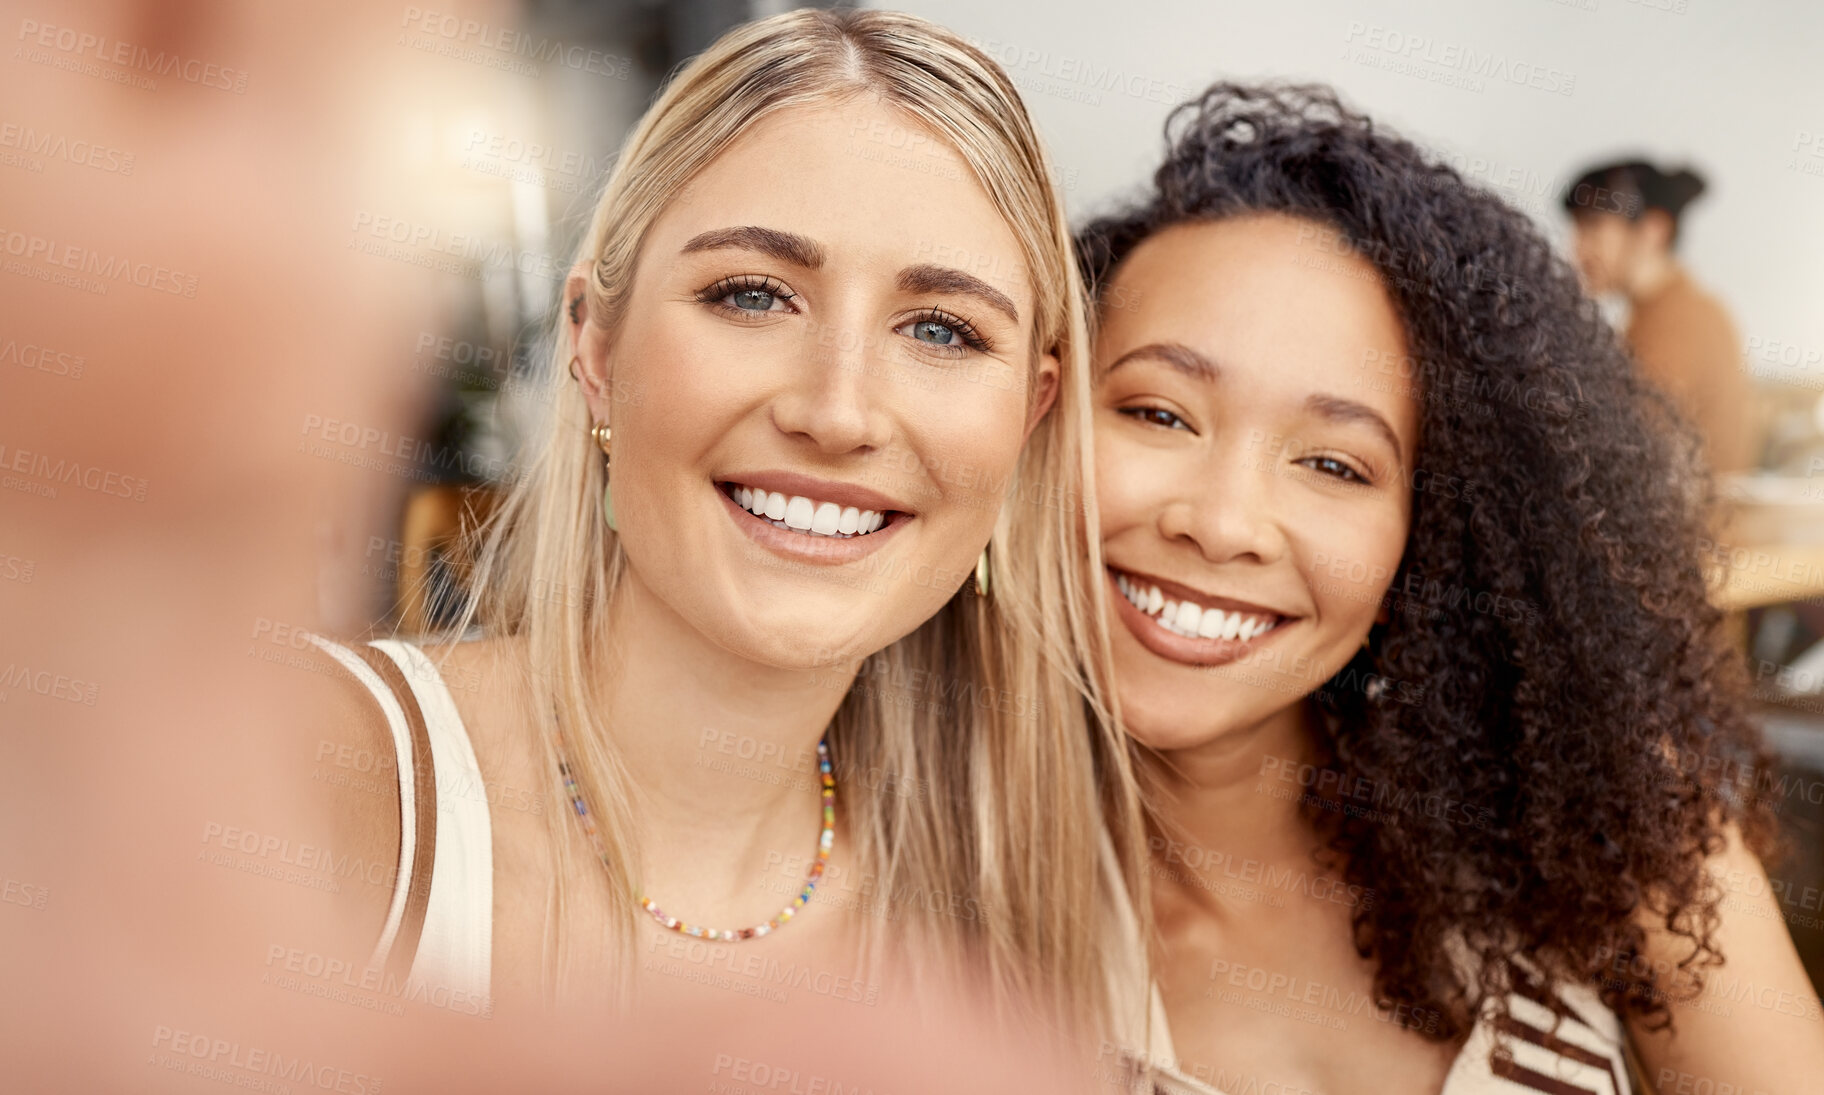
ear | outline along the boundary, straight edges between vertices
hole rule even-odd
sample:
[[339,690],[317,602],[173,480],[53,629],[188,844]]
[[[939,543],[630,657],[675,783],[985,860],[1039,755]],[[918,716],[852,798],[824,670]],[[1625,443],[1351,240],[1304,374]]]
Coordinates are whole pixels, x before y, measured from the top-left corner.
[[1022,443],[1029,438],[1034,428],[1056,402],[1060,384],[1061,368],[1055,350],[1041,355],[1034,373],[1032,396],[1029,402],[1029,413],[1023,436]]
[[1671,245],[1674,221],[1670,214],[1661,209],[1648,209],[1642,215],[1637,223],[1637,231],[1642,241],[1657,250],[1668,250]]
[[585,259],[572,267],[566,279],[561,307],[568,352],[567,362],[589,408],[592,422],[607,422],[613,387],[608,332],[590,315],[589,292],[593,263]]

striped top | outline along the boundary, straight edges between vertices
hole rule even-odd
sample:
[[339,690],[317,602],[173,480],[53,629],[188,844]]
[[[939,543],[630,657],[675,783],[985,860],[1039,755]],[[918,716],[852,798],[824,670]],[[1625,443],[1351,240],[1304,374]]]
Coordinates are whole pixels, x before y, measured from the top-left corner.
[[[1643,1088],[1629,1068],[1624,1030],[1619,1020],[1590,987],[1573,985],[1560,988],[1554,1001],[1528,987],[1508,996],[1509,1015],[1497,1015],[1491,1001],[1453,1061],[1438,1095],[1522,1095],[1528,1091],[1556,1095],[1632,1095]],[[1198,1068],[1192,1075],[1182,1071],[1171,1037],[1161,994],[1156,985],[1145,986],[1144,948],[1132,910],[1123,896],[1115,903],[1126,912],[1111,919],[1109,952],[1116,1018],[1113,1087],[1139,1095],[1247,1095],[1257,1089],[1253,1080],[1244,1091],[1227,1091],[1215,1085],[1224,1079]]]
[[[1556,1012],[1540,998],[1518,994],[1509,995],[1509,1016],[1486,1015],[1478,1022],[1447,1073],[1440,1095],[1519,1095],[1528,1091],[1557,1095],[1633,1095],[1634,1090],[1624,1053],[1619,1020],[1588,989],[1568,988],[1558,993],[1561,1006]],[[1230,1095],[1220,1089],[1178,1069],[1173,1062],[1169,1032],[1154,1039],[1154,1067],[1136,1075],[1133,1090],[1158,1095]]]

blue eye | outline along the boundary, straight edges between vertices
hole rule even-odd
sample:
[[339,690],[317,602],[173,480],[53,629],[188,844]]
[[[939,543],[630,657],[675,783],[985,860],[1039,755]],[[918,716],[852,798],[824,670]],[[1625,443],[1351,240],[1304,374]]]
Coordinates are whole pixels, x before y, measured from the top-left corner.
[[789,303],[795,296],[784,284],[773,278],[754,275],[743,275],[724,278],[698,292],[696,298],[699,302],[728,311],[738,311],[756,315],[770,312],[791,310]]
[[938,345],[951,345],[957,338],[956,332],[948,326],[934,321],[925,320],[914,324],[912,337]]
[[941,356],[956,357],[964,355],[971,351],[990,352],[993,345],[965,319],[937,309],[927,309],[909,318],[894,330],[926,345],[930,352],[941,352]]

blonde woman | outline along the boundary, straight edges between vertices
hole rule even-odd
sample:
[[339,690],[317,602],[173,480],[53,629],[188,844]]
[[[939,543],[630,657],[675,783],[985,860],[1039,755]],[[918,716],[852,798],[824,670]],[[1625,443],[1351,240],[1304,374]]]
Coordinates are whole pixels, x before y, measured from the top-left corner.
[[[397,754],[402,777],[394,797],[337,791],[338,848],[400,865],[389,886],[351,887],[350,906],[379,966],[480,999],[572,999],[627,987],[632,970],[692,963],[705,940],[738,960],[855,972],[864,993],[881,989],[862,956],[916,951],[924,969],[980,972],[1008,996],[1084,1017],[1102,1005],[1096,909],[1133,828],[1120,743],[1092,728],[1100,682],[1078,679],[1071,651],[1102,644],[1085,586],[1095,547],[1082,536],[1087,400],[1081,285],[1050,167],[1012,84],[992,62],[942,28],[892,12],[799,11],[735,29],[677,74],[631,136],[603,193],[556,312],[549,433],[485,540],[467,641],[325,646],[347,666],[352,745]],[[500,809],[533,794],[550,809]],[[834,809],[817,767],[827,756]]]

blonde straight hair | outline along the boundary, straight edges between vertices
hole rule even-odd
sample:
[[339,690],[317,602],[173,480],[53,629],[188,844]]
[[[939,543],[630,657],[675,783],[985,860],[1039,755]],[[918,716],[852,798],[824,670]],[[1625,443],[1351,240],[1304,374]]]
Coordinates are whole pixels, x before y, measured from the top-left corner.
[[[828,730],[843,817],[860,865],[893,911],[863,934],[875,946],[885,924],[931,946],[945,973],[987,972],[998,999],[1093,1023],[1107,1018],[1104,909],[1110,881],[1134,894],[1144,854],[1129,759],[1111,710],[1105,618],[1090,584],[1100,573],[1089,442],[1086,305],[1061,196],[1036,133],[1012,83],[993,61],[946,29],[904,14],[867,10],[800,10],[735,28],[677,73],[624,145],[577,254],[592,267],[588,312],[611,329],[624,309],[645,232],[693,177],[761,117],[802,104],[873,95],[955,147],[1016,235],[1035,286],[1034,346],[1058,354],[1061,393],[1024,448],[991,540],[992,595],[984,599],[965,589],[916,631],[866,659]],[[453,630],[520,636],[527,645],[528,700],[562,722],[573,776],[593,809],[607,855],[609,899],[630,969],[640,873],[626,774],[590,700],[589,654],[602,640],[626,560],[600,509],[606,472],[578,386],[570,381],[562,309],[552,325],[549,430],[497,515],[478,533],[472,600]],[[548,927],[562,920],[565,894],[555,878],[546,940],[547,987],[562,995],[564,944]],[[561,868],[585,854],[571,810],[548,812]],[[1120,864],[1113,880],[1098,870],[1105,824]],[[548,773],[563,803],[555,739],[542,734]]]

